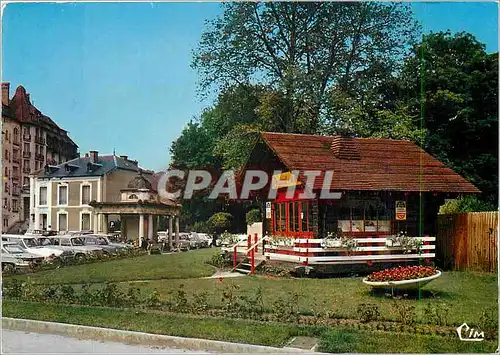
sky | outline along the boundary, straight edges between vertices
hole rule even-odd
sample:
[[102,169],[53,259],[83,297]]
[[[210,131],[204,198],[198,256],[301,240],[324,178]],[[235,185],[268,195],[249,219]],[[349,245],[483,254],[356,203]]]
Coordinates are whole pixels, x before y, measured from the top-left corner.
[[[220,5],[216,3],[185,3],[15,3],[6,5],[2,14],[2,81],[11,82],[11,97],[18,85],[23,85],[38,108],[66,130],[78,145],[81,154],[94,149],[106,155],[115,151],[117,155],[125,155],[138,160],[141,166],[158,171],[167,167],[170,159],[169,146],[180,134],[185,125],[211,103],[210,99],[201,101],[197,92],[198,75],[190,66],[192,54],[205,27],[204,22],[220,14]],[[498,52],[498,5],[494,3],[412,3],[414,13],[426,33],[445,30],[470,32],[485,44],[488,52]]]

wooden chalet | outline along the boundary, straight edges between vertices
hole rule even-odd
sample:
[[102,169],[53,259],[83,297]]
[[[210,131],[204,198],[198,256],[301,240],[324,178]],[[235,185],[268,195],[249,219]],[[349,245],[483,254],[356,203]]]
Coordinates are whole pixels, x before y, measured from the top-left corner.
[[[263,234],[268,236],[273,242],[264,242],[264,254],[268,259],[293,262],[307,265],[322,264],[367,263],[413,261],[423,258],[428,260],[435,256],[435,223],[439,207],[448,199],[455,198],[462,194],[479,193],[478,189],[465,179],[412,142],[403,140],[273,133],[263,132],[249,157],[245,170],[258,169],[265,170],[273,179],[276,189],[276,197],[268,200],[268,192],[272,183],[255,195],[265,206]],[[420,239],[424,244],[419,252],[404,250],[390,245],[389,239],[401,231]],[[357,245],[348,252],[344,248],[325,245],[324,240],[331,233],[339,233],[343,236],[353,238]],[[314,198],[300,198],[306,184],[305,171],[319,171],[313,186]],[[331,173],[330,195],[328,199],[320,199],[320,193],[324,186],[324,180],[329,178],[327,171]],[[295,194],[287,196],[286,191],[289,184],[295,184]],[[292,171],[298,171],[298,180],[289,179]],[[280,170],[284,174],[275,174]]]

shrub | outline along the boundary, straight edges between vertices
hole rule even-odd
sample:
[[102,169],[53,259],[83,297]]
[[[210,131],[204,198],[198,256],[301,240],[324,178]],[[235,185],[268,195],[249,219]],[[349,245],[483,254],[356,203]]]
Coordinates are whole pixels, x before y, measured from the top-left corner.
[[283,322],[293,322],[298,323],[300,318],[299,308],[298,307],[300,296],[298,293],[293,293],[284,298],[285,297],[279,297],[273,304],[273,314],[276,321]]
[[394,297],[395,302],[394,303],[394,308],[397,314],[399,321],[405,325],[411,325],[415,323],[416,315],[415,310],[415,306],[411,304],[410,300],[404,299],[407,295],[404,297]]
[[368,322],[377,320],[379,318],[380,314],[378,305],[374,304],[369,304],[363,303],[358,306],[357,311],[361,321],[364,322]]
[[214,232],[214,228],[211,225],[211,224],[205,221],[200,221],[194,223],[192,228],[194,232],[211,234],[212,233]]
[[444,326],[448,324],[449,306],[444,303],[440,303],[434,304],[428,303],[424,311],[425,318],[429,320],[432,324]]
[[253,223],[262,222],[262,219],[261,210],[256,208],[251,210],[246,213],[246,221],[247,225],[252,225]]
[[450,214],[470,212],[494,211],[498,210],[494,205],[489,202],[486,202],[480,199],[476,196],[464,196],[457,199],[450,200],[446,202],[439,209],[439,214]]
[[224,212],[220,212],[211,216],[208,221],[209,225],[213,228],[217,230],[221,230],[226,229],[230,227],[233,216],[229,213]]
[[223,268],[223,267],[232,265],[232,261],[230,259],[230,255],[226,253],[219,251],[212,255],[211,259],[206,262],[207,264],[212,265],[218,268]]

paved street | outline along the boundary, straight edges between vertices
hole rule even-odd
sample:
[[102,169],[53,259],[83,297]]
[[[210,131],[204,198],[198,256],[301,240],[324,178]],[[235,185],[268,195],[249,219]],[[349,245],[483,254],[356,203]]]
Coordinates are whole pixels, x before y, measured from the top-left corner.
[[21,332],[23,331],[2,330],[2,353],[8,353],[12,354],[17,353],[99,353],[103,354],[120,353],[149,353],[153,354],[168,353],[173,354],[177,353],[190,354],[199,354],[203,352],[188,351],[176,349],[162,348],[153,348],[145,346],[128,345],[114,342],[106,342],[86,340],[81,340],[73,338],[55,335]]

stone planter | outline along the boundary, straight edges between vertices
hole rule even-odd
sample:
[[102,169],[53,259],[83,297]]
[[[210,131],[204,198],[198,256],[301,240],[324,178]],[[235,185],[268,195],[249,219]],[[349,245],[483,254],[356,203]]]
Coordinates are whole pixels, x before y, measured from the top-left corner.
[[433,280],[441,276],[441,271],[437,271],[434,275],[423,278],[407,280],[397,281],[369,281],[365,277],[362,282],[374,288],[381,289],[392,289],[411,290],[415,290],[420,288],[424,286]]

